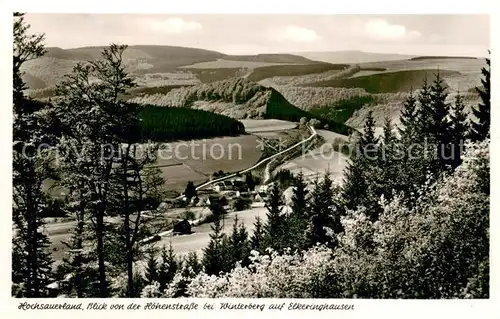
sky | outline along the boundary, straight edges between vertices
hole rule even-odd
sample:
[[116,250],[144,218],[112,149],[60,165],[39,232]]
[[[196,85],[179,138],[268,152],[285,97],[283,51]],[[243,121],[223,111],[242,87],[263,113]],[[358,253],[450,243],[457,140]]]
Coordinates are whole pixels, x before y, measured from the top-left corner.
[[31,26],[31,32],[46,34],[46,45],[67,48],[105,45],[115,42],[131,45],[145,44],[152,45],[167,45],[202,48],[229,54],[282,53],[289,52],[357,50],[368,52],[391,53],[422,55],[486,56],[490,45],[490,34],[489,17],[485,15],[430,15],[278,15],[274,14],[262,15],[227,15],[204,14],[200,15],[130,14],[26,14],[26,20]]

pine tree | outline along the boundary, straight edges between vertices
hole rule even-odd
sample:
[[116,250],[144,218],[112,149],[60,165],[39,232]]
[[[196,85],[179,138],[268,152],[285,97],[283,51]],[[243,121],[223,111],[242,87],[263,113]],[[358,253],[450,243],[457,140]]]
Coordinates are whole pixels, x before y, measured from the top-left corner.
[[458,93],[455,98],[455,102],[452,108],[451,120],[452,128],[451,126],[452,142],[452,149],[450,165],[455,169],[461,162],[461,157],[464,150],[463,149],[467,133],[469,132],[469,125],[467,121],[467,115],[464,110],[465,109],[465,105],[463,101],[463,97]]
[[428,139],[430,134],[434,131],[433,124],[431,98],[431,87],[428,83],[427,78],[424,78],[422,87],[418,94],[417,98],[418,102],[418,108],[416,114],[417,115],[415,129],[416,139],[411,142],[417,143],[421,143],[423,139]]
[[205,273],[209,275],[218,275],[226,269],[226,265],[227,261],[226,256],[226,252],[224,240],[226,236],[223,232],[220,215],[214,215],[217,216],[212,226],[211,227],[212,231],[210,235],[210,241],[207,247],[203,251],[203,257],[202,264],[204,268]]
[[373,118],[372,111],[369,111],[365,124],[363,133],[357,146],[359,151],[357,155],[351,159],[351,161],[344,173],[344,182],[342,190],[343,199],[347,209],[356,210],[359,206],[370,207],[376,207],[377,201],[375,192],[378,188],[377,181],[380,174],[377,169],[379,164],[379,153],[378,138],[375,137],[375,123]]
[[250,248],[249,244],[248,235],[247,231],[244,225],[239,222],[237,215],[235,215],[231,236],[229,238],[229,252],[231,256],[231,268],[238,262],[240,262],[242,266],[246,266],[249,260],[248,259],[250,251],[249,248]]
[[[360,158],[356,158],[351,160],[351,161],[344,171],[344,180],[342,188],[342,193],[343,201],[347,209],[352,210],[356,210],[358,207],[363,205],[367,193],[368,185],[364,170],[364,166]],[[318,194],[317,192],[312,194]]]
[[401,125],[398,129],[401,139],[404,143],[409,144],[414,141],[418,141],[416,137],[418,123],[417,112],[418,114],[417,105],[417,101],[415,97],[412,89],[409,94],[408,98],[404,102],[401,110],[400,119]]
[[361,158],[372,161],[377,154],[377,150],[378,138],[375,137],[375,123],[372,110],[369,110],[364,126],[363,134],[361,137],[359,145],[362,154],[360,154]]
[[305,233],[308,227],[308,213],[307,198],[308,192],[306,188],[307,184],[304,180],[303,173],[300,171],[295,180],[292,199],[291,212],[286,218],[287,228],[290,232],[286,237],[287,241],[287,246],[294,249],[303,249],[306,245]]
[[399,154],[398,141],[393,131],[393,125],[390,118],[386,117],[384,121],[383,134],[383,142],[380,146],[379,159],[379,166],[380,178],[377,182],[380,187],[378,195],[384,194],[385,198],[392,199],[392,190],[398,190],[399,182],[400,184],[398,173],[399,173],[398,164]]
[[391,119],[388,115],[384,118],[383,135],[383,144],[387,147],[391,145],[396,139],[393,132],[393,127]]
[[42,187],[43,180],[48,177],[49,168],[45,152],[37,149],[43,142],[53,146],[53,140],[44,125],[44,118],[47,114],[47,107],[43,104],[26,98],[23,92],[26,86],[22,78],[21,66],[26,62],[44,55],[46,51],[43,44],[44,35],[32,35],[28,34],[29,25],[24,22],[24,14],[14,12],[13,37],[13,149],[13,221],[16,228],[13,235],[12,277],[13,283],[21,287],[17,294],[26,297],[44,297],[47,291],[46,286],[52,278],[51,269],[52,260],[50,255],[47,251],[49,241],[46,235],[42,233],[43,221],[41,217],[46,205]]
[[405,181],[403,191],[407,200],[413,201],[417,192],[427,179],[436,177],[442,169],[443,165],[442,157],[439,157],[442,141],[446,139],[446,134],[443,134],[446,129],[444,113],[446,114],[447,106],[445,102],[446,94],[441,79],[438,74],[432,86],[428,84],[426,77],[417,98],[419,104],[417,112],[416,125],[411,126],[415,131],[413,140],[403,140],[403,145],[405,154],[401,171],[403,175],[400,180]]
[[292,202],[292,212],[293,216],[296,216],[298,220],[307,219],[307,193],[308,195],[307,187],[302,170],[297,176],[294,183],[295,187],[293,191]]
[[491,75],[490,58],[486,58],[487,67],[483,67],[481,71],[484,78],[481,80],[483,88],[476,87],[476,91],[479,93],[482,103],[479,104],[477,110],[476,108],[472,108],[473,115],[477,118],[477,122],[473,122],[470,132],[470,138],[474,141],[481,141],[485,139],[490,136],[490,129],[491,117],[490,113],[491,107],[491,95],[490,91],[491,87],[490,78]]
[[335,234],[341,233],[342,227],[340,224],[340,212],[334,202],[333,184],[328,172],[326,172],[321,183],[317,179],[314,183],[314,187],[311,198],[310,224],[310,228],[307,233],[308,241],[310,247],[316,245],[317,243],[326,244],[331,247],[336,247],[337,243],[335,238],[326,230],[329,229]]
[[431,139],[435,142],[438,149],[436,168],[436,170],[444,170],[447,160],[450,156],[451,130],[451,124],[449,120],[450,110],[450,104],[445,101],[448,95],[447,90],[439,72],[439,70],[431,87],[431,104],[432,124]]
[[286,233],[283,213],[282,210],[283,202],[281,189],[276,182],[272,187],[270,192],[269,197],[265,205],[268,211],[267,214],[267,220],[264,226],[264,239],[265,247],[268,248],[269,247],[279,251],[281,251],[284,247],[285,249],[283,239]]
[[251,249],[260,252],[262,252],[264,247],[263,246],[264,235],[265,235],[264,231],[264,227],[259,216],[257,216],[255,221],[254,224],[254,230],[251,237],[250,242],[251,240]]
[[187,278],[188,276],[188,268],[190,274],[196,275],[201,272],[202,268],[202,266],[195,251],[193,251],[188,253],[187,257],[185,259],[184,268],[185,272],[184,274]]
[[176,259],[174,253],[171,242],[168,251],[165,246],[163,246],[160,255],[161,260],[158,272],[158,281],[160,285],[160,290],[164,290],[167,286],[173,279],[179,267],[179,265]]
[[154,281],[159,282],[159,273],[157,257],[156,251],[152,250],[148,255],[146,261],[147,262],[144,273],[144,278],[146,282],[148,285],[153,283]]

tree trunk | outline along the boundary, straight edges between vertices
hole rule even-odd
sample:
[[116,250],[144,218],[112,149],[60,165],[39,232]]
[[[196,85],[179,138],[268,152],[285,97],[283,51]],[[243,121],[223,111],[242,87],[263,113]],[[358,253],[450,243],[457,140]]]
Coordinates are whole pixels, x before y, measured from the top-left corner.
[[126,243],[127,263],[128,288],[128,297],[132,298],[133,296],[134,298],[134,289],[133,266],[133,255],[131,239],[130,232],[130,218],[128,212],[127,212],[125,216],[124,227]]
[[28,219],[27,217],[27,235],[29,260],[28,265],[31,279],[29,280],[30,286],[28,289],[28,297],[40,297],[40,290],[38,278],[37,246],[37,206],[33,198],[33,192],[32,185],[34,185],[33,177],[34,169],[29,161],[27,176],[28,177],[26,206]]
[[131,247],[129,239],[127,239],[127,264],[128,284],[128,288],[129,286],[128,293],[129,297],[131,298],[135,297],[134,287],[133,268],[133,254],[132,247]]
[[100,298],[108,298],[108,292],[106,278],[106,274],[104,257],[104,245],[103,241],[104,233],[104,215],[101,209],[97,212],[96,221],[96,233],[97,241],[98,263],[99,270],[100,292]]
[[77,237],[76,247],[79,251],[78,255],[75,258],[75,263],[77,268],[75,278],[76,293],[78,298],[83,298],[82,275],[82,256],[83,244],[84,222],[85,211],[82,203],[83,199],[83,196],[80,192],[80,210],[78,213]]
[[130,151],[130,143],[129,143],[126,150],[125,154],[122,154],[123,181],[123,194],[124,198],[123,203],[123,207],[125,216],[124,223],[125,238],[126,242],[127,260],[127,266],[128,288],[128,297],[134,297],[134,289],[133,266],[133,245],[131,236],[130,219],[129,195],[128,172],[128,163]]

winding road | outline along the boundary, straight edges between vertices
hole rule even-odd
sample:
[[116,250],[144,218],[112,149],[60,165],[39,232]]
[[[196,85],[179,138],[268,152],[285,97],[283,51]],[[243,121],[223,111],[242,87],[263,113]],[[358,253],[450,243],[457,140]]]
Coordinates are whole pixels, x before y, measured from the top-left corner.
[[[199,190],[203,188],[212,184],[232,178],[238,175],[246,173],[258,167],[264,163],[268,162],[283,154],[288,152],[312,140],[317,134],[316,130],[311,126],[307,125],[312,134],[308,138],[297,143],[284,150],[270,156],[258,162],[254,165],[246,169],[230,174],[226,176],[209,181],[202,184],[196,187],[196,190]],[[264,180],[267,182],[269,178],[269,176]],[[183,196],[181,195],[179,198]]]

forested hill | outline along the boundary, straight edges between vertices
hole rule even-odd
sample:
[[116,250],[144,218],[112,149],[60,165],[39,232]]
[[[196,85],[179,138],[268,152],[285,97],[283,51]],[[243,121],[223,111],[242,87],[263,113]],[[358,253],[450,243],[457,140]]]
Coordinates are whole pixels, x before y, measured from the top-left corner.
[[222,115],[206,111],[187,108],[174,108],[162,107],[154,105],[146,105],[139,114],[140,121],[139,128],[142,141],[149,141],[163,142],[175,140],[184,140],[206,138],[222,136],[231,136],[245,133],[244,125],[240,122],[232,118]]
[[[272,88],[268,88],[243,78],[236,78],[212,83],[174,89],[165,94],[156,94],[133,98],[128,101],[143,104],[151,104],[169,107],[185,107],[204,110],[225,115],[237,119],[265,119],[269,118],[293,121],[298,121],[304,117],[308,119],[316,118],[316,116],[295,106],[285,99],[282,94]],[[350,128],[344,124],[319,119],[324,124],[328,124],[330,130],[343,134],[349,134]]]

